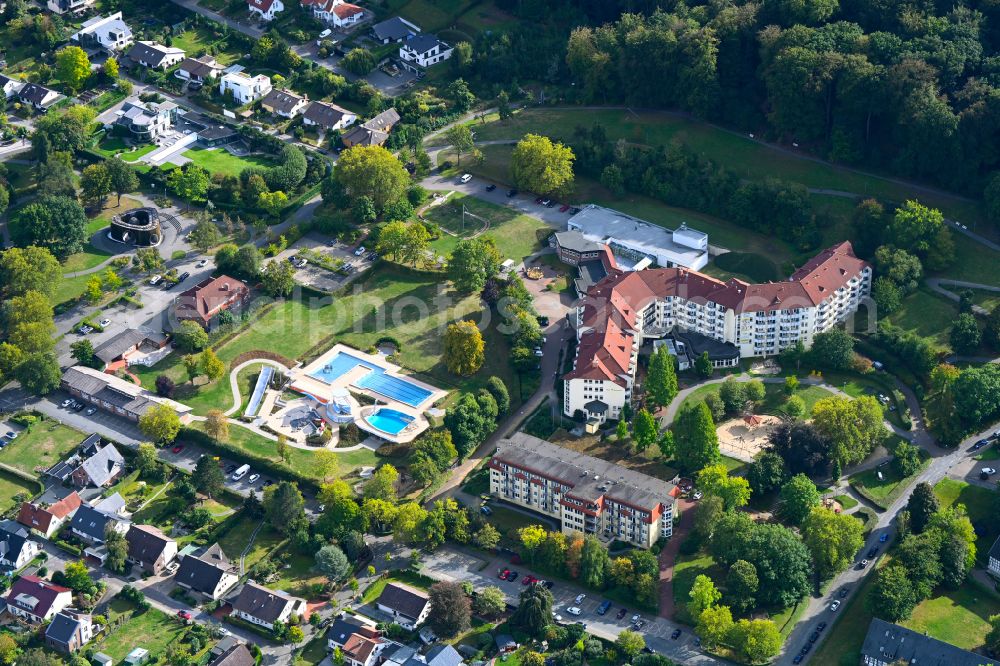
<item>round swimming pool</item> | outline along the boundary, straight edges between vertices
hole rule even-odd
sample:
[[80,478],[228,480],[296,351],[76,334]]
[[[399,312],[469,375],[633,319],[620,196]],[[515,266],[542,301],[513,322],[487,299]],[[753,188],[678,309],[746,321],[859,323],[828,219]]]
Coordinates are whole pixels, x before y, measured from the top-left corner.
[[409,415],[393,409],[383,407],[373,413],[365,418],[366,422],[373,427],[389,434],[396,435],[413,422],[414,418]]

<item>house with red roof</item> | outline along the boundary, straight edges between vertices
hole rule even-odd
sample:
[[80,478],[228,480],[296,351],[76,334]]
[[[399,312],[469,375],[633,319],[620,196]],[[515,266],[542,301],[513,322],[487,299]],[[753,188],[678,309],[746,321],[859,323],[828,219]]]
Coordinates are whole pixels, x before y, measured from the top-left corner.
[[284,6],[281,0],[248,0],[248,8],[251,14],[264,21],[270,21],[274,19],[277,14],[284,10]]
[[250,291],[246,284],[239,280],[228,276],[223,275],[213,278],[208,278],[180,294],[174,304],[174,313],[178,321],[193,320],[208,329],[221,312],[228,310],[238,310],[246,304],[250,297]]
[[55,615],[72,604],[72,591],[68,588],[52,584],[36,576],[26,575],[18,579],[12,586],[5,598],[8,613],[29,623],[36,624],[52,619]]
[[17,519],[19,523],[47,538],[58,531],[76,512],[83,502],[75,490],[61,499],[51,504],[25,502],[21,504]]
[[343,0],[302,0],[302,7],[311,8],[316,19],[338,28],[344,28],[358,24],[365,19],[365,10],[361,7]]

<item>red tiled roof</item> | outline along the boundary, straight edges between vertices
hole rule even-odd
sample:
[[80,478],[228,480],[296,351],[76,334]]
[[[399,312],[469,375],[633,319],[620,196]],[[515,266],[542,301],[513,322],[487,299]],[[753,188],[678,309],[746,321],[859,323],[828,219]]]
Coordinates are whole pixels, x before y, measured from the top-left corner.
[[71,592],[69,588],[55,585],[36,576],[26,574],[16,581],[11,588],[6,598],[9,604],[14,604],[17,597],[23,594],[37,599],[38,603],[31,609],[24,609],[38,617],[44,617],[60,594]]
[[26,502],[21,505],[17,521],[22,524],[42,532],[47,532],[53,519],[64,519],[77,510],[81,505],[82,501],[78,494],[74,491],[64,498],[47,507],[42,507]]
[[267,13],[271,8],[273,4],[274,0],[248,0],[249,6],[262,12],[263,13]]
[[366,663],[377,646],[377,639],[371,639],[361,635],[358,632],[349,637],[343,647],[344,654],[359,662]]
[[176,314],[179,319],[200,319],[207,323],[217,314],[244,298],[250,293],[246,284],[239,280],[228,276],[223,275],[215,278],[209,278],[180,294],[177,301]]
[[346,19],[358,14],[365,12],[361,7],[348,3],[344,3],[333,6],[333,12],[339,19]]

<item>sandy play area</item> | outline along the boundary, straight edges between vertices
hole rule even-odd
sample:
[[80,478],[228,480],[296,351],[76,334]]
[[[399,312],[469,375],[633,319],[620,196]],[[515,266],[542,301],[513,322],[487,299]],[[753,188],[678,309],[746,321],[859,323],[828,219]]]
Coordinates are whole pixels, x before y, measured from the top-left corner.
[[752,462],[754,455],[767,446],[769,433],[780,421],[779,417],[768,415],[754,415],[726,421],[717,427],[717,434],[721,453],[728,456],[747,462]]

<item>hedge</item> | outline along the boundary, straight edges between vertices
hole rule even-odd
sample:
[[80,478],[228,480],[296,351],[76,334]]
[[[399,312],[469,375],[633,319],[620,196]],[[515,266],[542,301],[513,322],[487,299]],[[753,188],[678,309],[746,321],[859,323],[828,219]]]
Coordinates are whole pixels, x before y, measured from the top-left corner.
[[250,464],[272,476],[297,483],[318,491],[319,487],[316,480],[305,476],[293,470],[278,464],[272,460],[255,455],[237,446],[227,442],[219,442],[200,430],[188,427],[183,427],[178,435],[177,440],[196,444],[225,455],[239,462]]

